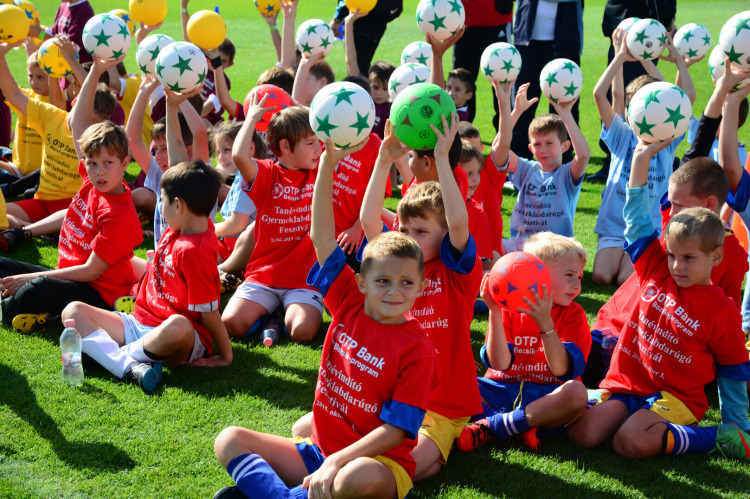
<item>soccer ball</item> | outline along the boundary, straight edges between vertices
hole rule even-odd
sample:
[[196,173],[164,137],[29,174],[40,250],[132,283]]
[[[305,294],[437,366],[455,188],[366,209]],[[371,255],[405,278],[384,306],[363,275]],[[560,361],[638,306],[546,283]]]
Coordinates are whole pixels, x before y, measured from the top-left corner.
[[666,82],[657,82],[646,85],[638,90],[632,98],[628,108],[629,126],[637,136],[644,141],[650,143],[659,142],[680,136],[687,130],[692,112],[692,105],[686,93],[676,85]]
[[658,57],[663,51],[666,46],[667,34],[665,27],[659,21],[652,19],[641,19],[633,24],[627,32],[626,43],[628,49],[633,57],[640,60],[650,60]]
[[328,85],[318,92],[311,103],[309,117],[310,124],[317,137],[323,141],[330,138],[336,147],[345,148],[359,143],[369,135],[374,124],[375,116],[375,107],[371,95],[359,85],[349,82],[337,82]]
[[290,96],[282,89],[274,85],[268,84],[262,84],[252,89],[246,96],[243,107],[246,117],[254,96],[258,95],[258,101],[268,93],[268,97],[262,107],[273,107],[273,109],[265,112],[255,126],[256,131],[266,132],[272,116],[284,109],[293,106],[293,102]]
[[710,33],[706,27],[700,24],[694,23],[690,23],[681,27],[676,33],[673,40],[676,49],[683,55],[688,57],[690,61],[696,61],[704,57],[709,51],[711,44],[711,37]]
[[359,9],[361,14],[369,13],[375,6],[378,0],[345,0],[345,4],[351,13]]
[[495,263],[490,273],[489,284],[490,294],[495,302],[503,308],[514,313],[519,307],[529,308],[523,298],[527,298],[533,303],[532,289],[542,298],[545,286],[550,293],[551,278],[545,263],[537,257],[528,253],[519,251],[506,254]]
[[[12,2],[8,2],[20,8],[24,11],[30,27],[40,22],[40,15],[36,7],[28,0],[13,0]],[[34,37],[33,40],[35,44],[40,44],[41,40],[37,37]]]
[[254,3],[255,6],[262,15],[266,17],[271,17],[275,15],[280,9],[280,0],[255,0]]
[[0,42],[12,44],[24,39],[28,34],[29,26],[24,10],[14,5],[0,5]]
[[119,17],[109,14],[99,14],[94,16],[85,24],[82,37],[84,46],[87,51],[94,56],[107,61],[114,60],[126,54],[130,46],[131,41],[131,37],[129,29],[126,23]]
[[623,30],[623,32],[627,33],[631,26],[636,22],[641,20],[641,18],[637,17],[629,17],[631,18],[626,18],[624,19],[618,24],[617,29],[619,29]]
[[513,45],[503,42],[498,42],[490,45],[485,49],[481,57],[480,66],[485,77],[491,82],[509,83],[514,81],[518,77],[522,64],[522,60],[519,52]]
[[155,68],[156,76],[163,86],[174,92],[181,93],[190,92],[202,84],[206,77],[208,69],[205,55],[196,45],[186,42],[175,42],[163,49],[156,59]]
[[439,130],[443,131],[441,115],[445,115],[448,124],[450,127],[452,114],[456,111],[455,103],[446,92],[436,85],[429,83],[418,83],[408,87],[393,101],[390,112],[390,122],[395,128],[396,137],[407,146],[417,150],[427,150],[435,148],[437,137],[429,125],[435,125]]
[[204,50],[213,50],[220,46],[225,40],[227,31],[225,23],[222,17],[216,12],[209,10],[200,10],[193,14],[189,19],[186,28],[188,36],[192,43]]
[[[130,16],[129,12],[124,9],[115,9],[111,11],[108,14],[113,15],[118,17],[124,21],[128,27],[132,38],[134,35],[137,27],[135,22],[131,16]],[[20,0],[23,1],[28,1],[26,0]]]
[[579,66],[574,62],[568,59],[561,58],[550,61],[541,71],[540,82],[541,91],[546,95],[549,100],[556,102],[568,102],[577,98],[581,91],[583,84],[583,75]]
[[416,17],[419,27],[425,35],[432,34],[435,39],[439,41],[443,41],[459,30],[464,26],[465,18],[465,10],[460,0],[421,0],[416,9]]
[[[726,55],[719,45],[716,45],[709,56],[708,66],[714,85],[717,80],[723,76],[725,69],[725,61]],[[750,78],[748,78],[734,85],[733,90],[736,90],[750,85]]]
[[139,67],[144,74],[151,75],[155,75],[155,65],[157,57],[164,48],[175,42],[171,37],[161,34],[153,34],[146,37],[138,46],[136,54],[136,61]]
[[[56,38],[50,38],[42,43],[38,51],[38,58],[39,64],[43,71],[54,78],[62,78],[73,74],[70,64],[66,61],[61,52],[58,39]],[[78,59],[78,55],[76,52],[76,59]]]
[[432,57],[432,48],[427,42],[417,41],[409,44],[404,48],[401,54],[401,64],[407,64],[412,62],[421,64],[427,67],[431,67]]
[[750,11],[744,11],[730,18],[724,25],[720,33],[719,40],[719,45],[731,62],[735,63],[742,71],[750,71]]
[[333,32],[327,23],[319,19],[312,19],[302,23],[297,30],[296,35],[298,48],[304,57],[310,58],[312,56],[321,53],[327,55],[333,47],[335,37]]
[[129,10],[133,19],[136,21],[148,26],[154,26],[162,22],[166,16],[168,7],[167,0],[129,0]]
[[409,86],[414,84],[428,82],[430,81],[430,70],[428,67],[418,63],[407,63],[396,68],[389,79],[389,94],[392,100],[396,98],[400,92]]

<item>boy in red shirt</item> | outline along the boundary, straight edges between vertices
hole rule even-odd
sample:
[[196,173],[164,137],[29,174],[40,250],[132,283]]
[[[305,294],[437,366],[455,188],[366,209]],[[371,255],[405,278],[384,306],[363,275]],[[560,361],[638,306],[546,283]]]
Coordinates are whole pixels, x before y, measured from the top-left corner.
[[705,208],[690,208],[672,217],[664,231],[666,250],[661,244],[649,215],[647,182],[649,162],[658,151],[668,146],[668,142],[652,144],[639,143],[634,152],[624,212],[626,223],[626,251],[630,254],[642,288],[637,307],[625,326],[613,355],[609,372],[600,386],[607,391],[602,395],[602,402],[589,409],[569,427],[568,434],[573,441],[585,447],[594,447],[613,437],[614,452],[624,457],[639,458],[663,454],[704,453],[715,449],[727,457],[746,459],[750,456],[750,435],[731,425],[697,427],[708,407],[703,387],[716,376],[716,364],[738,369],[749,364],[748,355],[741,332],[741,318],[735,303],[717,286],[710,284],[711,270],[722,261],[725,230],[719,216]]
[[220,317],[218,271],[215,264],[218,254],[218,243],[209,217],[218,194],[220,179],[214,168],[198,160],[183,162],[169,169],[161,179],[162,212],[169,226],[160,239],[154,260],[143,279],[138,291],[133,315],[109,311],[78,302],[71,303],[63,312],[63,319],[75,319],[77,329],[83,338],[82,350],[117,377],[137,384],[146,392],[154,391],[161,376],[150,364],[163,361],[172,364],[189,363],[194,366],[225,366],[232,362],[231,344]]
[[[237,497],[236,488],[245,496],[256,498],[359,497],[405,497],[411,488],[416,463],[411,455],[417,432],[424,416],[435,367],[433,347],[409,311],[426,285],[422,252],[413,239],[397,233],[380,234],[366,246],[360,274],[355,275],[345,263],[345,255],[336,242],[333,203],[334,169],[343,157],[363,144],[347,150],[337,150],[329,140],[322,157],[313,195],[311,235],[317,259],[306,280],[320,289],[333,316],[324,343],[313,408],[312,439],[279,437],[236,427],[225,428],[215,440],[215,454],[237,485],[223,489],[213,497]],[[286,484],[301,485],[290,489]]]
[[582,374],[591,343],[586,314],[581,306],[572,300],[581,292],[581,281],[586,263],[586,253],[580,242],[549,232],[534,234],[526,243],[523,250],[539,258],[547,265],[551,278],[550,289],[541,290],[541,297],[533,291],[535,301],[526,300],[528,307],[511,312],[501,309],[489,293],[489,275],[485,276],[482,285],[482,295],[490,311],[486,343],[481,352],[482,360],[488,368],[486,375],[478,380],[485,410],[482,418],[464,429],[457,443],[459,449],[468,453],[491,439],[504,440],[513,435],[524,434],[524,439],[533,449],[537,449],[536,431],[539,427],[552,430],[570,422],[584,410],[587,402],[586,389],[578,378]]
[[81,90],[79,105],[70,114],[70,124],[75,150],[79,159],[78,172],[83,179],[82,184],[67,210],[57,212],[56,225],[61,226],[58,266],[53,270],[4,258],[0,259],[0,289],[3,293],[2,308],[2,322],[26,333],[39,328],[53,320],[58,320],[63,309],[71,300],[79,300],[103,308],[111,308],[117,298],[128,293],[136,279],[130,262],[134,248],[142,242],[142,235],[129,190],[123,181],[123,175],[129,163],[126,133],[122,127],[116,127],[110,122],[102,122],[92,126],[94,101],[98,78],[115,63],[96,61]]

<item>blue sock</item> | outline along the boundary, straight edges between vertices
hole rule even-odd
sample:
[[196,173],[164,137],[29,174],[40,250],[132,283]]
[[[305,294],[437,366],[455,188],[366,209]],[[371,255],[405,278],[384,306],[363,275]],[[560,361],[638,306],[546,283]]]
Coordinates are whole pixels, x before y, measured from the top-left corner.
[[290,497],[294,499],[307,499],[308,497],[308,490],[310,489],[302,489],[300,485],[291,489],[290,490]]
[[489,423],[490,429],[494,436],[499,439],[504,440],[513,435],[520,434],[526,431],[531,427],[526,420],[524,409],[517,409],[511,412],[500,413],[487,419]]
[[715,446],[718,427],[695,427],[691,426],[677,425],[670,423],[665,423],[667,427],[667,431],[665,434],[664,454],[677,455],[687,453],[706,453],[712,450]]
[[278,498],[283,499],[295,497],[307,497],[307,490],[304,496],[293,496],[289,489],[267,462],[260,455],[249,453],[237,457],[231,460],[227,467],[227,471],[235,482],[240,491],[246,496],[255,499],[271,499]]
[[500,413],[495,409],[482,402],[483,412],[477,415],[471,417],[471,421],[473,422],[477,420],[484,419],[488,419]]

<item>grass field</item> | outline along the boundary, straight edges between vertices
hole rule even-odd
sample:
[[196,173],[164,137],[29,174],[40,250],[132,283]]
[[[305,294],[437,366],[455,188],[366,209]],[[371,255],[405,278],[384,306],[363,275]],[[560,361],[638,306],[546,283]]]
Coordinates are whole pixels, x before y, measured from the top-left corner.
[[[156,394],[146,396],[138,387],[118,383],[103,369],[87,369],[85,386],[75,390],[60,382],[59,329],[26,336],[0,327],[0,497],[110,497],[210,497],[215,490],[232,482],[213,456],[213,440],[224,426],[237,425],[288,436],[293,422],[311,408],[323,334],[310,345],[284,343],[268,350],[255,341],[234,343],[234,363],[226,368],[169,367]],[[583,451],[571,445],[562,435],[544,440],[540,453],[531,453],[517,443],[484,447],[469,456],[456,453],[437,476],[416,485],[411,498],[567,497],[747,497],[750,492],[750,470],[747,465],[715,457],[694,456],[627,461],[616,456],[608,445],[594,451]],[[238,48],[235,66],[229,70],[234,98],[241,101],[260,73],[276,62],[267,27],[248,0],[219,2],[231,36]],[[594,152],[588,173],[598,171],[603,155],[596,145],[600,124],[590,91],[606,65],[607,42],[600,30],[604,0],[586,1],[584,51],[581,63],[586,81],[581,104],[581,127]],[[707,26],[716,40],[724,20],[747,7],[747,1],[679,1],[677,23],[700,22]],[[403,45],[422,38],[412,15],[418,0],[405,0],[405,15],[391,23],[374,59],[397,60]],[[574,231],[593,259],[596,243],[593,229],[600,204],[601,185],[584,182],[576,216]],[[577,300],[592,318],[614,290],[591,285],[591,260],[584,276],[584,291]],[[56,264],[56,248],[35,241],[24,245],[9,256],[49,266]],[[486,143],[492,139],[490,85],[480,80],[477,121]],[[699,94],[694,114],[699,115],[712,91],[705,60],[690,68]],[[297,23],[313,17],[330,19],[334,0],[301,0]],[[179,38],[179,2],[171,0],[168,17],[160,31]],[[26,86],[24,56],[17,50],[7,57],[14,75],[21,86]],[[57,4],[54,0],[37,0],[43,24],[51,24]],[[476,319],[472,325],[472,342],[476,352],[482,344],[487,323]],[[339,76],[344,75],[343,47],[337,43],[329,58]],[[712,407],[702,424],[717,424],[719,419],[715,390],[708,389]],[[127,5],[125,1],[90,0],[98,13]],[[192,0],[190,11],[214,7],[215,0]],[[508,217],[516,197],[505,191],[504,211]],[[663,62],[659,67],[668,79],[674,79],[674,68]],[[149,239],[137,251],[142,257],[153,242]],[[739,139],[748,143],[750,136],[746,125]],[[125,63],[135,69],[133,49]]]

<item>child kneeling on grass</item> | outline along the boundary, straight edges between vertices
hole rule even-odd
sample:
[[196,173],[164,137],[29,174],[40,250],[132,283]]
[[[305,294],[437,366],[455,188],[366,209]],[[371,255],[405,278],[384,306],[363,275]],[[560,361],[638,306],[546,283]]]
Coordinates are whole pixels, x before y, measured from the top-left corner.
[[[224,366],[232,362],[231,344],[219,312],[219,284],[217,267],[218,244],[209,215],[215,203],[220,183],[219,173],[199,160],[180,163],[166,171],[161,180],[162,213],[168,225],[159,242],[153,264],[147,271],[139,287],[133,315],[104,310],[79,302],[70,303],[63,312],[63,319],[75,319],[77,329],[83,338],[82,350],[117,377],[137,384],[146,392],[154,391],[161,377],[158,365],[156,370],[149,364],[162,361],[172,364],[189,363],[194,366]],[[219,354],[207,357],[215,350]]]
[[537,427],[553,430],[571,421],[583,411],[587,403],[587,390],[578,378],[583,373],[591,342],[586,315],[582,307],[572,300],[581,292],[581,281],[586,263],[586,252],[580,243],[572,239],[549,232],[533,234],[526,242],[524,250],[540,258],[547,266],[551,279],[550,289],[543,288],[541,297],[533,290],[534,302],[526,300],[528,307],[512,312],[502,310],[489,294],[490,275],[486,275],[482,284],[482,295],[489,308],[489,327],[486,344],[481,351],[481,357],[488,369],[484,377],[478,379],[484,407],[481,419],[465,427],[457,442],[458,449],[468,452],[492,439],[504,440],[513,435],[523,434],[525,443],[535,450],[539,447],[536,435]]
[[237,490],[249,498],[267,498],[314,497],[405,497],[411,488],[416,465],[411,453],[424,416],[435,373],[434,347],[415,319],[408,314],[417,297],[425,288],[423,255],[417,242],[404,234],[388,233],[374,238],[365,248],[360,274],[356,274],[345,264],[346,256],[336,242],[333,206],[333,176],[336,165],[347,155],[361,146],[343,150],[335,149],[332,142],[327,141],[313,192],[311,235],[317,258],[307,280],[321,290],[332,315],[331,325],[325,337],[313,407],[312,439],[291,439],[235,427],[225,428],[215,441],[215,454],[237,485],[220,490],[215,497],[236,496]]

